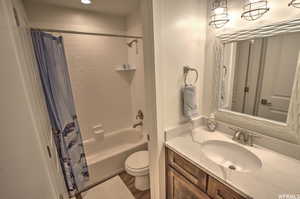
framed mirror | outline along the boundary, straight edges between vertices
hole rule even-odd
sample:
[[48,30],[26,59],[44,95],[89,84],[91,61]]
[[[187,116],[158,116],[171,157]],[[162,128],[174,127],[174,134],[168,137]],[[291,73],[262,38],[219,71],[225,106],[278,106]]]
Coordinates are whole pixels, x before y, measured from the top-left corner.
[[287,122],[288,111],[291,98],[297,64],[299,58],[300,46],[300,32],[289,33],[273,36],[232,42],[224,44],[222,74],[221,78],[220,108],[236,112],[285,123]]
[[[300,103],[296,94],[297,90],[297,85],[300,79],[298,71],[300,60],[300,20],[294,20],[250,30],[246,30],[231,34],[219,35],[219,38],[222,42],[222,49],[219,62],[219,73],[218,110],[219,116],[226,120],[235,120],[235,122],[247,123],[246,127],[251,126],[260,125],[271,134],[272,130],[277,132],[276,137],[280,137],[290,141],[294,139],[296,135],[299,139],[299,124],[295,124],[300,122],[300,109],[295,113],[296,104]],[[296,125],[298,129],[294,129]]]

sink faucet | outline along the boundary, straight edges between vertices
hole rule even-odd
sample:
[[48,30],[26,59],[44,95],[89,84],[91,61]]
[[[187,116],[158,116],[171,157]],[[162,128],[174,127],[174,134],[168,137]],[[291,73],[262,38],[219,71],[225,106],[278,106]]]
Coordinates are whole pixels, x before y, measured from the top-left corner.
[[246,144],[248,140],[248,134],[245,132],[239,129],[237,130],[236,130],[232,139],[235,141],[236,141],[242,144]]
[[234,128],[228,127],[234,131],[234,135],[232,139],[233,140],[239,143],[244,145],[253,146],[253,138],[256,137],[260,137],[252,133],[249,133],[248,131],[238,128]]

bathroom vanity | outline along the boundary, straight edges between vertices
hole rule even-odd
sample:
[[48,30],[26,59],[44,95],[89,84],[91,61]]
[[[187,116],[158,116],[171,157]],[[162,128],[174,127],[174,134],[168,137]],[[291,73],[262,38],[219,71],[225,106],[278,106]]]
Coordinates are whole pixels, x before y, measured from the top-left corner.
[[252,146],[247,146],[232,140],[232,136],[226,133],[219,131],[211,132],[207,131],[205,127],[201,126],[192,131],[188,130],[181,134],[167,140],[165,144],[166,148],[166,177],[167,199],[224,199],[277,199],[281,196],[287,194],[292,194],[296,196],[300,191],[300,161],[296,159],[289,157],[255,144]]

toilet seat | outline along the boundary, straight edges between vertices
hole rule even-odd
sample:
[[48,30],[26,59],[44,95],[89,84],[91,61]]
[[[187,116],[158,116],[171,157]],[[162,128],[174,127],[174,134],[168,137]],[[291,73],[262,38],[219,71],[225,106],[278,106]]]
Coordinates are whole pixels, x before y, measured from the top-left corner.
[[138,176],[147,175],[149,172],[149,162],[148,151],[141,151],[134,153],[127,158],[125,162],[125,166],[128,173],[134,176]]

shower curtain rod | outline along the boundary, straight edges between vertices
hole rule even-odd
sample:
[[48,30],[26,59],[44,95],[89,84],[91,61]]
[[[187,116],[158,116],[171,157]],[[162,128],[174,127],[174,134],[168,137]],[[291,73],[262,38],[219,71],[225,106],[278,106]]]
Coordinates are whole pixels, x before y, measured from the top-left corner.
[[67,30],[51,29],[34,28],[31,28],[31,30],[40,31],[48,32],[61,33],[77,34],[100,36],[116,37],[125,38],[141,39],[144,37],[140,36],[123,35],[116,34],[100,33],[87,32],[75,31]]

